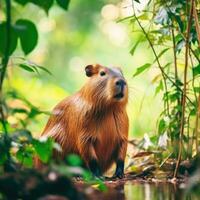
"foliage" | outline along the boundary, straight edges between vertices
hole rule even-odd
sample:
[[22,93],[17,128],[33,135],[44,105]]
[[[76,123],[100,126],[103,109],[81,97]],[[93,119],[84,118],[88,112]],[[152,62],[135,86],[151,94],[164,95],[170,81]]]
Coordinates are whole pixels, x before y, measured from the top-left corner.
[[[84,180],[90,184],[98,184],[99,189],[105,190],[105,186],[101,180],[95,180],[91,173],[82,168],[82,161],[77,155],[71,155],[66,159],[66,163],[55,164],[52,158],[53,150],[61,151],[61,147],[50,138],[46,138],[42,137],[38,139],[33,138],[31,133],[28,128],[30,121],[37,120],[37,116],[41,114],[50,114],[49,112],[41,110],[30,102],[21,94],[17,90],[10,88],[6,91],[3,90],[3,82],[6,76],[10,56],[14,53],[17,48],[17,43],[20,42],[21,48],[25,56],[34,50],[38,42],[38,33],[36,25],[31,21],[27,19],[18,19],[14,24],[11,20],[12,1],[8,0],[2,5],[5,7],[6,19],[5,21],[0,22],[0,56],[1,60],[0,77],[0,112],[1,116],[0,135],[0,173],[5,172],[17,172],[18,175],[9,175],[0,177],[0,188],[7,197],[11,194],[7,194],[7,184],[10,180],[10,177],[14,182],[15,180],[20,184],[15,187],[20,189],[16,192],[14,187],[12,190],[14,197],[23,197],[30,188],[24,188],[21,186],[31,179],[38,179],[39,185],[33,185],[33,188],[41,190],[40,184],[49,185],[50,189],[52,183],[48,183],[48,174],[43,174],[33,169],[34,159],[37,156],[44,163],[49,165],[49,171],[53,170],[56,171],[59,180],[55,181],[55,186],[61,184],[67,184],[69,187],[71,176],[74,175],[83,176]],[[47,74],[52,75],[50,71],[44,67],[29,61],[23,57],[17,57],[20,62],[16,64],[21,69],[31,73],[36,73],[40,76],[40,71],[46,72]],[[29,3],[34,4],[43,9],[48,14],[49,9],[53,6],[54,1],[52,0],[37,1],[33,0],[16,0],[14,1],[23,6]],[[68,9],[70,0],[56,0],[58,5],[65,10]],[[73,195],[69,197],[74,198],[79,194],[69,194],[73,191],[68,191],[65,195]],[[52,192],[47,190],[47,194]],[[64,177],[60,177],[62,173]]]
[[[148,42],[150,49],[153,53],[154,59],[143,64],[138,67],[133,75],[134,78],[146,72],[156,68],[160,70],[159,74],[156,74],[152,81],[155,86],[155,96],[162,92],[163,98],[163,110],[160,114],[157,124],[157,134],[149,137],[146,133],[138,146],[153,155],[158,165],[161,166],[168,161],[176,159],[178,160],[174,176],[176,176],[180,160],[191,159],[198,154],[199,142],[200,91],[200,84],[199,80],[200,72],[200,54],[197,28],[196,23],[200,20],[191,16],[196,16],[191,11],[195,12],[199,15],[198,11],[199,3],[192,1],[167,1],[158,0],[154,1],[149,1],[145,9],[136,15],[134,6],[141,1],[134,1],[133,6],[133,15],[117,21],[122,23],[130,20],[130,26],[134,25],[134,32],[140,32],[139,36],[130,49],[130,54],[135,55],[144,42]],[[70,0],[46,0],[42,1],[30,0],[17,0],[13,1],[7,0],[1,4],[7,18],[0,22],[0,56],[1,60],[0,71],[0,113],[1,117],[0,154],[0,159],[1,171],[9,171],[18,169],[31,168],[33,165],[33,158],[36,154],[44,163],[51,163],[52,152],[55,148],[59,151],[59,146],[50,139],[44,138],[37,140],[33,138],[28,128],[31,121],[37,121],[37,116],[41,114],[49,114],[49,112],[42,110],[29,101],[18,91],[12,88],[8,90],[3,90],[3,82],[7,74],[10,57],[18,50],[21,49],[25,56],[29,55],[36,47],[38,43],[39,33],[36,23],[29,19],[23,18],[11,18],[11,10],[17,5],[26,6],[32,4],[39,8],[49,15],[49,11],[55,4],[65,11],[70,7]],[[81,166],[82,162],[77,156],[72,155],[66,159],[67,167],[65,163],[59,166],[53,165],[54,169],[68,176],[80,174],[91,184],[95,184],[89,173],[81,168],[77,170],[76,166]],[[70,27],[73,31],[77,28],[86,30],[88,33],[92,24],[96,23],[95,19],[82,20],[84,15],[83,9],[87,12],[92,9],[98,9],[94,1],[89,1],[75,11],[75,16],[68,16],[78,23]],[[44,67],[30,61],[23,57],[18,57],[19,63],[15,64],[19,69],[27,72],[39,74],[46,71],[50,76],[52,73]],[[71,57],[71,47],[76,47],[83,43],[87,33],[79,39],[76,34],[65,41],[61,41],[63,46],[68,41],[68,53],[67,58]],[[105,187],[99,179],[97,186],[105,191]],[[52,41],[52,50],[56,55],[54,41]],[[92,49],[90,44],[94,42],[89,41],[90,45],[86,44],[87,50]],[[59,57],[67,56],[65,52],[60,56],[60,51],[58,51]],[[65,29],[62,22],[63,29],[68,31],[69,26]]]
[[[146,39],[153,53],[155,60],[151,63],[146,63],[140,67],[137,68],[133,76],[137,76],[148,69],[153,68],[156,64],[160,71],[160,74],[155,77],[153,82],[157,85],[155,95],[162,91],[163,95],[164,108],[158,120],[157,127],[157,135],[153,136],[155,140],[147,144],[155,144],[154,149],[160,149],[159,141],[163,140],[163,135],[168,134],[165,138],[165,147],[162,152],[164,156],[166,149],[171,151],[166,158],[174,158],[178,159],[174,175],[176,177],[181,159],[190,159],[199,153],[199,115],[200,101],[199,84],[200,86],[199,77],[200,73],[199,69],[200,59],[200,41],[197,39],[200,38],[197,24],[199,24],[198,17],[194,17],[200,2],[190,1],[159,1],[149,1],[145,9],[136,15],[134,6],[138,3],[132,3],[133,15],[129,20],[137,26]],[[162,58],[164,54],[170,55],[169,52],[173,55],[173,60],[167,60],[163,62]],[[135,46],[139,45],[140,39],[134,43],[132,52],[136,51]],[[181,65],[184,65],[184,69],[182,73]],[[145,15],[145,19],[141,17]],[[162,163],[163,156],[160,161]],[[184,64],[179,60],[184,61]]]

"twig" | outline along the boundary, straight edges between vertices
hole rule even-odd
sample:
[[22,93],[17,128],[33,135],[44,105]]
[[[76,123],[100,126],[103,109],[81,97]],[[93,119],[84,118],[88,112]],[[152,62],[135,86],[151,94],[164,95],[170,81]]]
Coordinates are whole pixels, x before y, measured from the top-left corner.
[[159,166],[160,169],[164,164],[170,157],[173,153],[172,151],[164,160]]
[[182,109],[181,124],[179,138],[179,150],[178,159],[176,165],[176,167],[174,173],[174,179],[177,175],[178,170],[181,160],[183,146],[182,139],[183,141],[184,129],[185,121],[184,123],[185,117],[185,109],[186,99],[187,81],[187,76],[188,64],[188,60],[189,42],[190,32],[192,21],[192,17],[194,2],[194,0],[191,0],[191,7],[190,11],[188,24],[187,27],[186,37],[185,52],[185,61],[184,78],[184,86],[183,90],[182,105]]

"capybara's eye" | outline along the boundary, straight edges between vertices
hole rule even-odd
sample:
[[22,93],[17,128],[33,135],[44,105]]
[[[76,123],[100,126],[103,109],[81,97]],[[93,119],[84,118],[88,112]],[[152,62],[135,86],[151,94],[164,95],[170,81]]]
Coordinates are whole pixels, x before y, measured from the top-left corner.
[[100,74],[101,76],[105,76],[107,74],[103,71],[101,71]]

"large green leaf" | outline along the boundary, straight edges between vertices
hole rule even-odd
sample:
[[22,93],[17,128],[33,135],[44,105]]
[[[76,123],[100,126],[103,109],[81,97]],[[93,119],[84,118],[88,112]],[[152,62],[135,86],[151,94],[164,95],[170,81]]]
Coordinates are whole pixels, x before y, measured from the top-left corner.
[[[6,23],[4,22],[0,24],[0,56],[1,56],[5,55],[6,47],[7,44],[6,44],[8,33],[7,35],[6,27]],[[9,55],[11,55],[14,51],[16,49],[17,43],[17,35],[14,28],[13,27],[13,26],[10,27],[10,31],[9,48]]]
[[30,0],[31,2],[40,7],[44,9],[47,14],[49,10],[52,6],[53,4],[53,2],[55,0]]
[[24,5],[30,1],[26,0],[15,0],[16,2],[22,5]]
[[68,10],[69,5],[70,1],[71,0],[56,0],[56,1],[60,7],[61,7],[66,10]]
[[138,68],[137,69],[133,76],[134,77],[140,74],[150,67],[152,65],[149,63],[147,63]]
[[49,160],[52,154],[53,147],[53,143],[54,143],[52,139],[48,138],[46,141],[42,141],[36,140],[33,141],[33,145],[37,154],[41,160],[45,163],[47,163]]
[[38,39],[38,33],[36,27],[31,21],[23,19],[18,19],[16,23],[16,28],[18,35],[20,39],[21,45],[23,51],[26,55],[32,51],[35,47],[37,45]]

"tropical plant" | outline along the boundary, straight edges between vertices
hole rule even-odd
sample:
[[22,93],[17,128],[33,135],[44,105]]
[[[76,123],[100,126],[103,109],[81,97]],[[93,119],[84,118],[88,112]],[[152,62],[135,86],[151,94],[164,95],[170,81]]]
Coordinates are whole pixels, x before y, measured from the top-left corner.
[[[200,14],[199,10],[200,2],[193,0],[175,0],[166,1],[162,0],[148,1],[146,8],[141,11],[135,10],[135,5],[141,1],[132,0],[133,15],[119,21],[129,20],[131,24],[134,24],[134,31],[140,31],[141,35],[134,45],[130,52],[132,55],[136,51],[138,46],[143,42],[148,42],[150,48],[155,58],[151,63],[145,63],[141,67],[137,67],[134,77],[152,68],[158,68],[160,72],[156,74],[152,81],[156,85],[155,94],[162,92],[163,96],[163,109],[158,120],[157,127],[157,137],[153,136],[152,142],[156,143],[156,148],[160,148],[158,144],[161,138],[167,133],[168,139],[168,144],[163,150],[165,162],[168,158],[173,158],[177,159],[176,166],[174,173],[174,177],[176,177],[181,160],[189,159],[190,160],[199,154],[200,121],[200,83],[199,79],[200,73],[200,29],[199,22]],[[168,59],[163,60],[163,56]],[[166,148],[169,152],[166,154]]]

